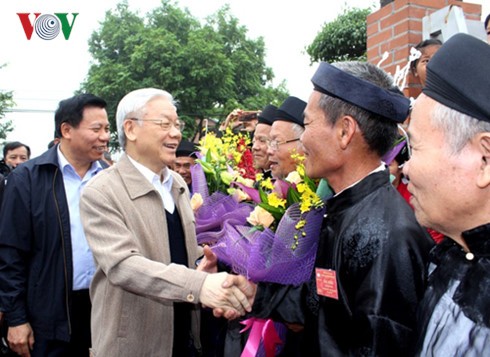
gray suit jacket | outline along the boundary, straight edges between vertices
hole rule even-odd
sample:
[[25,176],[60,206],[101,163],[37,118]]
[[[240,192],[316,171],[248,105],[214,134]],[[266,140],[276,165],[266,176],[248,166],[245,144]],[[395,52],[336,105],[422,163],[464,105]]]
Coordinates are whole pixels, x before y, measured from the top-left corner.
[[[173,339],[173,301],[184,301],[197,303],[206,274],[177,264],[171,264],[166,217],[161,196],[133,165],[124,154],[117,164],[101,172],[85,187],[81,200],[81,213],[84,229],[96,263],[96,271],[90,289],[92,304],[91,325],[93,350],[94,356],[171,356]],[[195,239],[195,223],[185,182],[177,173],[171,172],[173,176],[172,195],[181,218],[186,240],[189,267],[193,266],[201,251]],[[193,322],[196,346],[200,347],[198,337],[198,322],[195,318]],[[198,308],[196,304],[195,315],[197,319]]]

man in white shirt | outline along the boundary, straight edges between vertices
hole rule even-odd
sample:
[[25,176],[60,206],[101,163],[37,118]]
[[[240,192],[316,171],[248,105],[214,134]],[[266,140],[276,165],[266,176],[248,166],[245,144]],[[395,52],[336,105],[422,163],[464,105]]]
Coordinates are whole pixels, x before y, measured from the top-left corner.
[[[232,277],[225,273],[212,274],[202,271],[190,269],[201,253],[195,238],[195,224],[185,180],[167,167],[173,164],[183,125],[179,120],[173,98],[168,92],[151,87],[130,92],[119,103],[117,111],[117,126],[120,143],[125,152],[119,161],[87,186],[81,200],[81,209],[83,225],[96,262],[96,271],[91,288],[92,314],[93,352],[100,356],[134,356],[138,355],[187,356],[200,348],[197,302],[210,307],[221,307],[236,316],[244,314],[251,307],[247,297],[253,290],[244,277]],[[221,287],[226,278],[231,288]]]
[[90,344],[90,311],[89,286],[95,271],[94,261],[85,237],[80,218],[79,205],[80,193],[89,180],[103,168],[98,161],[106,150],[109,139],[109,125],[105,100],[90,94],[83,94],[61,101],[55,115],[56,136],[60,138],[60,144],[53,147],[40,156],[17,167],[8,177],[0,220],[0,304],[9,327],[8,338],[10,348],[22,356],[88,356]]

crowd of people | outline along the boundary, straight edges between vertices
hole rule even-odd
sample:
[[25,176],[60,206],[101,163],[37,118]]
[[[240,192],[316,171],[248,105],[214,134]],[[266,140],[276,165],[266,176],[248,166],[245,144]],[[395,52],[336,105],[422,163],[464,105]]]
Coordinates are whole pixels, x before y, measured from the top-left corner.
[[[296,285],[251,281],[220,262],[210,247],[197,245],[195,213],[191,205],[193,168],[198,162],[198,144],[182,139],[183,126],[173,96],[163,89],[147,88],[131,91],[117,104],[116,125],[122,155],[114,164],[107,154],[110,132],[105,99],[91,94],[80,94],[61,101],[55,115],[55,141],[44,154],[31,159],[29,146],[16,141],[5,145],[1,164],[0,265],[0,307],[9,353],[28,356],[240,356],[247,342],[239,323],[245,318],[272,320],[288,327],[275,353],[284,356],[486,356],[490,350],[490,111],[490,45],[466,34],[456,34],[443,44],[436,40],[425,40],[416,47],[422,54],[410,67],[424,89],[413,106],[385,71],[366,62],[321,63],[311,79],[313,90],[307,102],[291,95],[278,106],[265,103],[261,111],[233,111],[221,127],[245,132],[252,137],[250,148],[256,172],[273,181],[286,179],[296,168],[298,154],[304,157],[305,174],[325,187],[322,196],[325,208],[311,279]],[[472,65],[466,65],[469,52],[472,56]]]

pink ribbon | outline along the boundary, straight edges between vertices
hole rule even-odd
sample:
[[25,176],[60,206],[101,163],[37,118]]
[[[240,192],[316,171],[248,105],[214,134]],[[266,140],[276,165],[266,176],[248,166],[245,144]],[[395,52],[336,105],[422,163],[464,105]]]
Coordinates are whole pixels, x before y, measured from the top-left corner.
[[275,357],[276,346],[282,344],[283,342],[280,338],[275,328],[273,319],[264,319],[251,318],[240,322],[246,326],[239,332],[242,333],[250,329],[250,333],[247,342],[241,355],[241,357],[256,357],[260,344],[262,339],[266,357]]

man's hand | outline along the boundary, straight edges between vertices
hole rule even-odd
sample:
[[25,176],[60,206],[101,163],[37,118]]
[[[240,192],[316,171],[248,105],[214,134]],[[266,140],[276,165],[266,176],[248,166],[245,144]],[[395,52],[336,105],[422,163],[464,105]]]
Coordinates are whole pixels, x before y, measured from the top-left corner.
[[[222,288],[228,288],[234,285],[240,289],[247,297],[250,306],[252,306],[255,297],[257,286],[253,283],[248,281],[242,276],[229,275],[226,280],[222,284]],[[236,311],[224,309],[219,307],[213,309],[213,315],[216,317],[223,317],[230,320],[238,317],[241,315],[236,314]]]
[[223,311],[224,316],[228,318],[235,318],[243,315],[247,312],[251,311],[251,296],[256,288],[249,286],[250,284],[243,276],[231,275],[224,273],[217,273],[215,274],[209,274],[205,280],[201,290],[200,299],[201,303],[206,306]]
[[204,256],[200,263],[199,264],[196,270],[211,273],[216,273],[217,271],[217,264],[218,260],[216,255],[214,253],[209,246],[204,246],[203,250]]
[[26,357],[30,357],[30,350],[32,350],[34,343],[34,338],[33,331],[29,323],[25,323],[14,327],[9,327],[8,332],[8,337],[9,347],[15,352],[21,356]]

